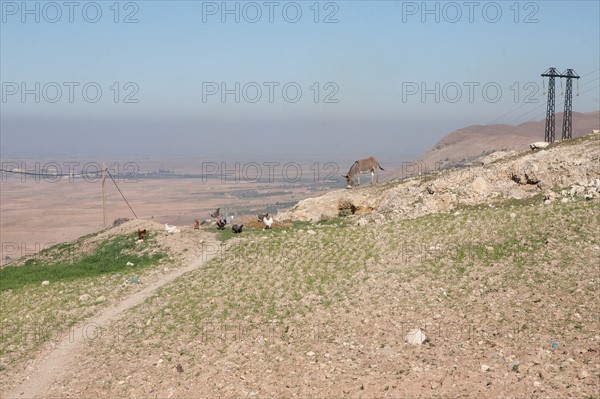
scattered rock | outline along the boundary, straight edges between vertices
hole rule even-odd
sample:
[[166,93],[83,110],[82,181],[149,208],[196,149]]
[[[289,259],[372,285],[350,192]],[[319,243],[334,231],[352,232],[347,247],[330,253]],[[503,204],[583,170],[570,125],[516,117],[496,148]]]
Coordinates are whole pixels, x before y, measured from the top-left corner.
[[134,264],[133,263],[128,261],[126,264],[126,266],[134,266]]
[[404,341],[412,345],[419,345],[423,343],[427,340],[426,336],[420,328],[417,328],[412,330],[407,334]]
[[549,146],[550,143],[546,142],[534,142],[529,145],[531,149],[532,150],[543,149]]
[[533,386],[536,387],[540,387],[542,385],[541,382],[536,380],[536,381],[533,382]]
[[368,223],[367,219],[365,218],[360,218],[358,221],[358,225],[362,227],[362,226],[366,226]]
[[582,370],[578,373],[577,377],[580,379],[584,379],[589,377],[590,375],[586,370]]
[[511,219],[515,219],[517,215],[514,213],[510,213],[510,215],[509,215]]
[[44,281],[40,284],[43,286],[47,286],[51,283],[47,280]]
[[552,202],[552,201],[556,200],[557,194],[550,190],[545,193],[544,194],[544,201],[546,201],[547,200]]
[[307,230],[307,234],[311,235],[315,235],[317,233],[313,230]]
[[315,353],[311,351],[310,351],[305,354],[310,357],[316,356],[315,355]]
[[509,193],[509,197],[515,199],[519,200],[524,198],[526,195],[526,193],[519,187],[512,189]]
[[79,301],[86,302],[84,301],[89,301],[91,298],[92,297],[88,294],[84,294],[79,297]]
[[106,301],[106,297],[104,296],[99,296],[96,300],[96,302],[102,302]]
[[490,370],[490,366],[483,364],[481,366],[481,371],[484,372],[488,372],[486,371]]
[[571,188],[570,192],[569,190],[569,195],[572,197],[582,194],[585,192],[585,187],[577,185],[573,185]]
[[434,186],[427,186],[426,189],[428,193],[432,195],[433,193],[434,195],[435,191]]

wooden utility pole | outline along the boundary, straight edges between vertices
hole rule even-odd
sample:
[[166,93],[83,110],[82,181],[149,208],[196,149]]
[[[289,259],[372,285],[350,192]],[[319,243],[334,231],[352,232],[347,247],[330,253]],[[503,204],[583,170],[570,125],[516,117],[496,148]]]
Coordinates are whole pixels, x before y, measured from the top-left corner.
[[102,180],[102,193],[103,215],[103,226],[106,227],[107,225],[107,219],[106,198],[106,189],[105,185],[106,177],[106,167],[104,161],[102,164],[101,174]]

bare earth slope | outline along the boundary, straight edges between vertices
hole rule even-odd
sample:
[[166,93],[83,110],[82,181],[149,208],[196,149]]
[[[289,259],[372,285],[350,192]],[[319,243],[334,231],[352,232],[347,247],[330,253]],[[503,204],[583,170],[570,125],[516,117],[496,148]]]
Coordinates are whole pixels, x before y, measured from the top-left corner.
[[[2,397],[22,397],[33,394],[43,397],[78,398],[150,397],[163,398],[218,397],[230,398],[313,397],[450,397],[495,398],[598,397],[600,393],[600,326],[597,288],[600,280],[597,261],[600,254],[600,134],[553,145],[546,150],[507,157],[476,167],[351,190],[341,190],[301,202],[281,218],[292,220],[291,227],[268,230],[248,229],[224,246],[214,246],[204,253],[197,239],[208,231],[182,231],[180,235],[158,235],[177,258],[177,277],[150,269],[149,292],[120,296],[111,309],[103,309],[92,317],[106,332],[68,348],[62,342],[56,347],[68,349],[63,355],[50,347],[23,360],[2,363]],[[404,340],[409,330],[420,328],[428,338],[421,345],[411,345]],[[336,218],[341,209],[355,212],[355,216]],[[202,265],[198,258],[210,253],[213,258]]]
[[[472,125],[450,133],[439,141],[435,146],[423,154],[417,161],[427,164],[430,169],[434,169],[437,162],[451,164],[463,161],[470,161],[484,154],[500,150],[525,150],[530,143],[543,140],[545,128],[545,120],[527,122],[516,126],[503,124],[491,125]],[[585,113],[573,113],[572,134],[574,138],[589,134],[594,129],[600,129],[600,111]],[[555,120],[556,124],[556,139],[560,140],[562,129],[562,123],[563,113],[558,113]]]
[[[3,321],[2,326],[3,340],[18,328],[21,335],[18,350],[2,346],[2,375],[0,379],[3,398],[17,397],[22,398],[36,397],[61,375],[68,375],[70,370],[77,367],[76,354],[91,340],[108,333],[107,326],[130,308],[139,304],[154,294],[156,290],[185,274],[200,267],[218,252],[209,249],[219,247],[213,240],[212,234],[186,229],[176,234],[166,234],[163,225],[150,221],[133,220],[83,239],[78,251],[89,254],[97,244],[114,236],[134,232],[140,227],[157,236],[155,248],[169,254],[169,260],[154,268],[144,271],[130,271],[136,277],[136,285],[119,279],[111,284],[104,278],[82,284],[54,281],[47,287],[42,287],[42,296],[77,297],[81,294],[94,297],[101,295],[101,300],[88,300],[82,303],[82,296],[77,303],[68,303],[65,309],[54,308],[40,315],[27,314],[27,305],[21,308],[25,314],[9,315],[9,309],[13,307],[12,290],[2,296]],[[54,318],[52,313],[69,313],[75,313],[63,318],[67,320],[74,320],[78,322],[65,329],[66,321],[55,325],[48,322]],[[42,339],[43,331],[52,331],[52,336],[40,348],[31,344]],[[26,359],[26,363],[18,361],[19,352],[34,349]],[[38,296],[39,287],[35,287],[31,292],[33,299]],[[37,298],[37,307],[44,308],[44,301]],[[45,256],[41,253],[35,256]]]

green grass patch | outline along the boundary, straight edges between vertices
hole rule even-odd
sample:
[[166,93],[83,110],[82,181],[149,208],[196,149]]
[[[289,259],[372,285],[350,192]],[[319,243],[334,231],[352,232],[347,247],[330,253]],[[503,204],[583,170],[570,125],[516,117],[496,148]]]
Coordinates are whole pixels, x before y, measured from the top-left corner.
[[[39,284],[46,280],[53,281],[66,281],[83,278],[88,278],[132,268],[139,269],[156,264],[165,256],[161,253],[148,254],[140,253],[148,244],[148,240],[141,244],[136,244],[137,233],[127,236],[118,236],[101,243],[90,253],[74,259],[63,259],[51,262],[34,258],[29,259],[21,266],[10,266],[0,269],[0,292],[12,289],[19,289],[28,285]],[[61,252],[68,248],[63,244],[59,244]],[[126,266],[129,261],[135,266]]]
[[226,241],[236,236],[242,235],[246,236],[247,235],[249,231],[248,229],[244,230],[243,228],[242,233],[238,234],[233,233],[232,229],[229,227],[222,230],[216,230],[217,232],[216,239],[219,241]]

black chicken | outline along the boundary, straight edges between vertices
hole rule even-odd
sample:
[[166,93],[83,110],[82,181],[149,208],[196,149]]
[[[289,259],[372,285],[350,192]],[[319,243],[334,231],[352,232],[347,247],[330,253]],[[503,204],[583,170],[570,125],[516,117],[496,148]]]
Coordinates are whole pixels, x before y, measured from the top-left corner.
[[233,233],[237,234],[242,232],[243,225],[238,225],[236,224],[232,226],[232,229]]
[[224,229],[226,224],[227,224],[227,219],[224,219],[222,220],[217,217],[216,218],[216,223],[219,230],[223,230]]

